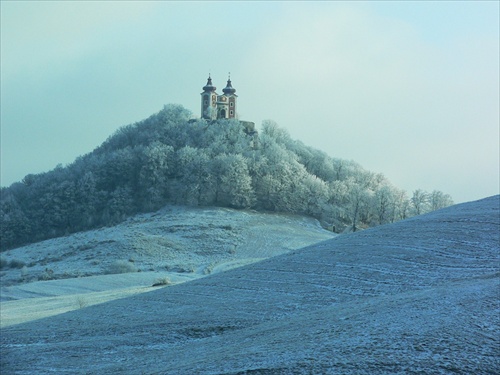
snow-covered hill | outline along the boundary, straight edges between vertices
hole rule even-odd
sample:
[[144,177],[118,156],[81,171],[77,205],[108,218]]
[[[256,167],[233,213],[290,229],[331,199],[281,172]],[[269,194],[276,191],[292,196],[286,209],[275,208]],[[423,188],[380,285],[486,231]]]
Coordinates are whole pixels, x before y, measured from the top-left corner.
[[[138,215],[117,226],[74,234],[66,237],[49,240],[4,252],[2,256],[8,264],[26,264],[24,268],[7,267],[0,272],[2,285],[0,296],[2,301],[1,326],[5,326],[76,309],[84,305],[91,305],[151,290],[151,286],[160,279],[168,278],[171,283],[180,283],[291,251],[308,245],[332,238],[334,234],[321,228],[317,220],[295,215],[258,213],[260,212],[217,208],[198,208],[178,206],[168,206],[155,213]],[[117,274],[108,273],[129,272]]]
[[15,374],[37,373],[100,374],[358,374],[414,373],[451,374],[491,374],[500,372],[500,197],[496,196],[479,201],[458,205],[401,222],[339,237],[246,266],[176,285],[47,318],[2,329],[2,369]]

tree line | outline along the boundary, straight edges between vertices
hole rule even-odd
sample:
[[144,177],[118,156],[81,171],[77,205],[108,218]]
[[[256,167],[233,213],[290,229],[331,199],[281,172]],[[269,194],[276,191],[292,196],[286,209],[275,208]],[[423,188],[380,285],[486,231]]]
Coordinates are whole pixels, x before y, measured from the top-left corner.
[[447,206],[453,203],[449,195],[436,191],[429,193],[419,189],[410,196],[404,191],[395,187],[382,175],[365,170],[355,162],[331,157],[290,137],[286,130],[271,121],[264,121],[259,134],[248,134],[237,120],[221,120],[209,122],[202,119],[190,120],[191,113],[180,105],[166,105],[160,112],[140,122],[123,127],[92,152],[80,157],[67,167],[57,166],[54,170],[44,173],[27,175],[22,181],[1,189],[0,210],[0,245],[2,250],[79,231],[116,224],[137,213],[153,211],[167,204],[232,207],[237,209],[250,208],[258,210],[301,214],[313,216],[335,231],[354,230],[392,222]]

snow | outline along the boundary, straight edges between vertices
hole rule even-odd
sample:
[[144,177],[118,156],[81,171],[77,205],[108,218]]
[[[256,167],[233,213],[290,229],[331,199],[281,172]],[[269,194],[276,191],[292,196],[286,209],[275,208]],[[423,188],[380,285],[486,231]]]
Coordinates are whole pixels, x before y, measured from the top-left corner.
[[[243,266],[174,285],[79,309],[60,315],[3,328],[1,332],[2,369],[14,374],[44,374],[52,372],[74,374],[100,373],[221,374],[384,374],[388,373],[481,374],[500,372],[500,226],[499,195],[479,201],[455,206],[401,222],[338,237]],[[263,243],[270,243],[264,234]]]
[[[8,269],[1,272],[2,287],[0,293],[2,303],[0,326],[3,327],[78,309],[83,299],[86,306],[149,291],[156,280],[167,277],[172,283],[176,284],[251,263],[321,241],[332,238],[334,234],[323,229],[315,219],[292,215],[280,215],[219,208],[199,208],[175,206],[168,206],[157,212],[136,216],[117,226],[79,233],[62,238],[49,240],[5,252],[1,255],[8,260],[21,260],[29,266],[25,269]],[[141,272],[106,275],[112,262],[132,260],[131,264]],[[52,270],[51,276],[57,280],[39,281],[48,270]]]

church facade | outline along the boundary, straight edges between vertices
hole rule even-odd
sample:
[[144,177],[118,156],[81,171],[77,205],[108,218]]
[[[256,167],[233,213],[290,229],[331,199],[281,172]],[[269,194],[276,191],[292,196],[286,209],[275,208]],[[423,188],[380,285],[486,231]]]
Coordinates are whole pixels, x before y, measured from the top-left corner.
[[203,87],[203,91],[201,94],[201,117],[208,120],[225,119],[232,119],[237,117],[236,113],[237,95],[235,94],[236,90],[232,87],[230,78],[228,79],[226,87],[222,90],[224,94],[220,95],[216,92],[216,87],[212,85],[212,80],[209,74],[207,84]]

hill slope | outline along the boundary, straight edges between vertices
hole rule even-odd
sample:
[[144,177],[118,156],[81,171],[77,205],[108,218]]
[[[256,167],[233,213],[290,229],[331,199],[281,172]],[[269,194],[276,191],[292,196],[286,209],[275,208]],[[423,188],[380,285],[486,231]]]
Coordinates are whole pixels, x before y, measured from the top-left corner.
[[[0,272],[2,284],[0,298],[3,302],[1,312],[1,327],[56,314],[105,301],[151,290],[152,284],[166,277],[175,284],[254,262],[331,238],[336,235],[321,228],[317,220],[296,215],[282,214],[268,214],[251,211],[216,208],[200,208],[173,206],[167,206],[155,213],[138,215],[117,226],[79,233],[34,244],[4,252],[2,258],[9,264],[27,264],[22,269],[7,267]],[[108,273],[129,272],[118,274]]]
[[455,206],[397,223],[343,236],[287,254],[190,282],[2,330],[2,367],[13,373],[134,373],[265,374],[278,373],[309,374],[456,373],[469,374],[496,373],[500,372],[499,231],[500,220],[499,195],[479,201]]
[[348,227],[356,229],[392,222],[450,205],[452,198],[438,190],[428,194],[417,189],[411,198],[403,191],[396,188],[382,175],[369,172],[354,162],[334,158],[292,139],[287,132],[271,122],[264,122],[259,136],[247,134],[244,127],[237,120],[218,120],[211,123],[201,119],[190,121],[190,112],[180,106],[171,105],[141,122],[121,128],[98,148],[65,167],[60,166],[49,172],[25,177],[22,182],[0,189],[0,251],[39,241],[82,231],[116,224],[139,213],[154,211],[168,204],[226,207],[299,214],[315,217],[340,233]]

